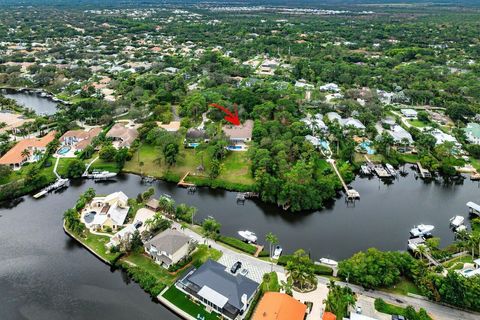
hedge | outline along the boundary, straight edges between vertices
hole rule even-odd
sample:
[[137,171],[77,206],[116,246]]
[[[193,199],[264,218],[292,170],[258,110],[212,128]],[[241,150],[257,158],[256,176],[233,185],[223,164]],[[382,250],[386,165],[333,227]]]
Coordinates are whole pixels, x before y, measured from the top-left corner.
[[257,247],[251,244],[249,244],[240,240],[236,238],[224,236],[220,236],[218,240],[219,241],[239,250],[243,251],[252,255],[256,254],[257,248]]
[[149,272],[142,269],[138,267],[129,265],[126,263],[122,263],[120,268],[124,269],[131,278],[140,285],[140,287],[150,294],[153,297],[157,297],[166,286],[165,284],[160,282]]
[[[313,264],[315,274],[320,275],[331,275],[333,274],[333,270],[329,267],[328,266]],[[289,261],[293,258],[292,257],[291,255],[282,255],[278,260],[277,264],[282,266],[286,266],[288,262]]]

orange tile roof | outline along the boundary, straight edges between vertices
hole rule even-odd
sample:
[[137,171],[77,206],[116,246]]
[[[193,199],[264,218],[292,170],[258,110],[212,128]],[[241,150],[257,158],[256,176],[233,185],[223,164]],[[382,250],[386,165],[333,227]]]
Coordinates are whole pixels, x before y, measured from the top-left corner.
[[19,142],[7,152],[4,156],[0,158],[0,164],[6,165],[22,163],[26,158],[22,156],[22,152],[26,149],[30,151],[30,154],[32,154],[32,149],[41,148],[45,148],[50,142],[54,140],[56,132],[52,131],[45,136],[41,138],[37,138],[25,139]]
[[276,292],[266,292],[257,306],[254,314],[252,320],[302,320],[304,319],[307,306],[287,294]]
[[336,315],[330,312],[324,312],[322,319],[323,320],[336,320]]

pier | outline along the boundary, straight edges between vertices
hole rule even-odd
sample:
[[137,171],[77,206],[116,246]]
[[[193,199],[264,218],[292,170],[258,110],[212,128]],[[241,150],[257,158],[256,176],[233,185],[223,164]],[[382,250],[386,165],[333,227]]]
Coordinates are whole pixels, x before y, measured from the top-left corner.
[[427,179],[432,177],[431,173],[428,170],[423,168],[420,162],[418,162],[416,163],[418,168],[419,174],[422,179]]
[[191,183],[185,182],[185,180],[188,176],[190,173],[191,172],[187,172],[181,179],[177,184],[177,186],[189,188],[187,187],[195,187],[197,186],[193,183]]
[[329,162],[333,168],[339,179],[346,194],[346,201],[355,201],[356,199],[360,199],[360,195],[359,192],[353,189],[349,189],[335,164],[335,160],[331,159],[328,159],[327,162]]
[[95,158],[87,165],[85,170],[83,174],[82,173],[82,177],[88,177],[88,173],[91,166],[95,161],[99,159],[98,155],[96,158]]

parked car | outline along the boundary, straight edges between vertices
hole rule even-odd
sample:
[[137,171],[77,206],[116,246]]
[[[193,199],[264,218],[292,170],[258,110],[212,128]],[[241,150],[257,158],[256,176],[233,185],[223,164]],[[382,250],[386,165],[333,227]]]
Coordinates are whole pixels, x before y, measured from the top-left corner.
[[143,225],[143,222],[141,221],[137,221],[134,225],[135,228],[137,229]]
[[402,315],[392,315],[392,320],[406,320],[404,316]]
[[362,310],[361,306],[357,306],[355,310],[357,314],[362,314]]
[[236,261],[238,262],[235,262],[231,268],[231,270],[230,270],[232,274],[234,274],[242,267],[242,263],[240,261]]

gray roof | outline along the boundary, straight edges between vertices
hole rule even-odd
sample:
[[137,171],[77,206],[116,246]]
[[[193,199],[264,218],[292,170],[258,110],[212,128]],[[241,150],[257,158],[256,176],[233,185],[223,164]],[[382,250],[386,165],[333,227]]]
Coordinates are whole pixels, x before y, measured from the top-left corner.
[[169,254],[173,254],[179,250],[182,247],[189,242],[190,238],[182,233],[176,230],[171,229],[167,229],[157,235],[146,243],[146,247],[150,248],[152,245],[156,248],[159,253],[163,251]]
[[259,283],[239,274],[235,276],[228,271],[225,270],[225,266],[213,260],[207,260],[204,264],[197,269],[194,273],[189,276],[186,280],[201,288],[207,286],[223,296],[228,298],[228,303],[238,309],[242,309],[243,304],[241,300],[242,295],[246,294],[249,300],[259,287]]

